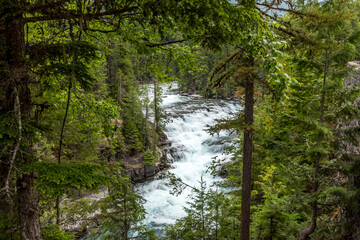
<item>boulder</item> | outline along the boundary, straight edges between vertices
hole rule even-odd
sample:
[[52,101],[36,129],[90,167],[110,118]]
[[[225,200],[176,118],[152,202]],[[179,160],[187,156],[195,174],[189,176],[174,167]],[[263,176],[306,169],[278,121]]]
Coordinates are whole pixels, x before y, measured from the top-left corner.
[[145,178],[153,177],[154,175],[160,171],[159,166],[157,165],[145,165],[144,168]]

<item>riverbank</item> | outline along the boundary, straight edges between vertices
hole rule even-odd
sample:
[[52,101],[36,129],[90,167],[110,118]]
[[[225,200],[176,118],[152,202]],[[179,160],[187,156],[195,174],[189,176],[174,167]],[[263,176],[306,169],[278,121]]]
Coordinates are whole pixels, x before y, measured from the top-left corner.
[[[165,133],[161,130],[157,146],[157,158],[152,166],[144,164],[144,152],[127,153],[123,151],[115,151],[109,146],[102,144],[100,153],[109,165],[120,163],[121,166],[126,174],[134,185],[158,178],[162,178],[166,175],[162,173],[170,167],[170,165],[176,157],[176,150],[172,145]],[[105,198],[109,196],[108,188],[104,186],[95,193],[83,192],[75,192],[70,201],[67,197],[61,198],[61,203],[63,210],[61,228],[66,231],[74,233],[77,239],[81,239],[90,234],[92,229],[99,228],[102,224],[102,215],[101,204]]]

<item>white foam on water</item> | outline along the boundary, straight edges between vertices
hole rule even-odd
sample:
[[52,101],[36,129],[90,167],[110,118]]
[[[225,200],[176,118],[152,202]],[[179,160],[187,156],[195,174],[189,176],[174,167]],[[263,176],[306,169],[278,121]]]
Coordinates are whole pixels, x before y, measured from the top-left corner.
[[[162,106],[170,115],[171,122],[166,125],[165,132],[173,146],[183,146],[177,150],[183,152],[181,159],[173,163],[169,172],[173,173],[178,177],[191,186],[198,187],[202,175],[205,182],[206,180],[208,186],[220,178],[215,178],[206,172],[207,167],[209,166],[215,156],[220,156],[223,149],[223,143],[221,139],[225,139],[230,134],[227,132],[223,132],[218,135],[212,136],[205,131],[207,125],[211,125],[215,123],[215,119],[229,118],[231,113],[235,113],[240,109],[240,105],[232,101],[214,100],[193,100],[191,97],[181,96],[169,90],[165,87]],[[186,206],[187,196],[192,192],[188,188],[180,196],[173,196],[168,192],[172,189],[165,185],[168,179],[158,179],[137,186],[137,190],[147,201],[144,206],[147,212],[145,223],[160,232],[164,224],[172,224],[178,219],[185,216],[184,206]],[[177,88],[176,83],[172,88]],[[214,144],[208,145],[209,142]]]

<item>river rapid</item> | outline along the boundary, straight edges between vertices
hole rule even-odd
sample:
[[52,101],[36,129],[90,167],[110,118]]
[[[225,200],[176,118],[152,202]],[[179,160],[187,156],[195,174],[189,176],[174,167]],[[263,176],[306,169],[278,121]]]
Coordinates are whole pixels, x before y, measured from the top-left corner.
[[[198,186],[201,176],[208,186],[217,181],[222,180],[218,177],[213,177],[206,171],[215,156],[222,158],[226,158],[222,153],[225,148],[230,145],[232,136],[229,136],[229,132],[222,132],[218,135],[212,136],[206,132],[207,125],[214,125],[217,119],[228,118],[239,110],[241,106],[238,102],[213,99],[205,99],[179,95],[176,84],[171,88],[167,85],[163,86],[162,102],[162,106],[169,116],[170,122],[166,126],[164,131],[168,137],[173,146],[176,150],[175,154],[168,153],[168,158],[173,162],[171,167],[168,171],[181,178],[181,180],[191,186]],[[165,185],[169,181],[165,178],[153,180],[136,186],[137,192],[146,200],[145,207],[147,214],[145,222],[152,229],[161,237],[164,235],[163,230],[164,224],[172,224],[178,219],[185,216],[184,206],[186,206],[187,196],[191,193],[191,189],[186,189],[180,196],[173,196],[169,192],[172,188]]]

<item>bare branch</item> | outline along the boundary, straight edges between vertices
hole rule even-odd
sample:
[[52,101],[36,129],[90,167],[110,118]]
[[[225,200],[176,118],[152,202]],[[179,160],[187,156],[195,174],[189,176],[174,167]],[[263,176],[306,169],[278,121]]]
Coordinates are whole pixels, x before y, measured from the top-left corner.
[[275,8],[275,6],[271,4],[261,3],[257,3],[257,5],[266,7],[271,10],[275,10],[279,11],[288,12],[296,15],[305,16],[309,16],[316,17],[315,15],[307,13],[304,13],[300,11],[295,10],[291,8],[283,8],[276,6]]
[[278,18],[267,13],[267,11],[263,11],[261,8],[257,7],[255,8],[263,15],[269,18],[270,19],[283,24],[291,24],[288,22],[286,22],[278,19]]
[[15,96],[14,111],[18,118],[18,140],[15,147],[12,157],[9,164],[10,164],[9,170],[6,178],[5,185],[1,190],[1,192],[4,192],[4,195],[11,199],[10,196],[10,192],[9,188],[10,188],[9,184],[11,176],[12,169],[14,168],[16,156],[19,149],[22,138],[22,128],[21,111],[20,104],[19,95],[16,85],[14,89]]
[[176,40],[163,43],[152,43],[147,39],[145,38],[141,39],[147,42],[146,46],[151,47],[159,47],[173,44],[185,42],[187,40],[181,39],[183,40]]

